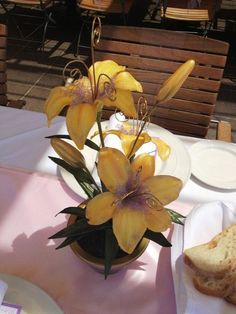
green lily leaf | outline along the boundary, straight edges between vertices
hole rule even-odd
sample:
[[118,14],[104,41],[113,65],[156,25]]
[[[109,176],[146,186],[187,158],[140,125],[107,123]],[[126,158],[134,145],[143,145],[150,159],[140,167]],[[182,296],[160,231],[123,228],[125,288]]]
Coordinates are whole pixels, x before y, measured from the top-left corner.
[[54,135],[46,136],[45,138],[51,139],[52,138],[62,138],[71,140],[70,136],[65,134],[58,134]]
[[75,168],[70,165],[62,159],[55,157],[49,156],[50,159],[58,165],[62,167],[73,175],[78,182],[84,182],[90,184],[90,185],[94,183],[94,180],[92,176],[89,172],[84,170],[85,168],[79,167]]
[[67,246],[71,244],[79,239],[78,235],[77,237],[69,237],[64,240],[60,245],[56,247],[56,249],[60,249]]
[[115,236],[111,228],[107,229],[106,228],[105,241],[105,258],[104,273],[105,279],[106,279],[110,272],[112,265],[112,263],[116,256],[119,249],[119,246]]
[[[85,144],[86,146],[90,147],[90,148],[95,150],[98,151],[100,150],[100,147],[95,143],[91,140],[90,139],[86,139]],[[54,138],[60,138],[72,140],[71,139],[69,135],[61,134],[58,134],[54,135],[46,136],[45,138],[49,139]]]
[[93,179],[91,177],[88,172],[84,171],[85,168],[79,167],[75,168],[70,165],[62,159],[55,157],[49,156],[50,159],[58,165],[60,166],[69,172],[74,175],[74,176],[78,182],[84,182],[92,184],[93,183]]
[[107,223],[106,223],[99,225],[89,225],[87,222],[86,218],[83,218],[76,221],[76,222],[66,227],[50,237],[49,239],[53,239],[67,237],[78,237],[94,231],[108,228],[111,226]]
[[166,238],[162,233],[158,232],[154,232],[150,230],[146,230],[145,235],[144,233],[144,237],[149,239],[164,247],[171,247],[172,245]]
[[97,151],[101,150],[100,149],[100,147],[95,143],[91,140],[90,139],[86,139],[85,144],[87,146]]
[[85,218],[85,208],[83,208],[78,206],[76,207],[68,207],[59,212],[56,216],[59,214],[63,213],[64,214],[70,214],[78,216],[80,218]]
[[91,198],[93,197],[100,192],[95,186],[94,184],[94,180],[90,173],[85,169],[77,167],[78,168],[75,168],[70,165],[63,160],[59,158],[55,157],[49,156],[50,159],[58,165],[65,169],[66,170],[73,175],[78,183],[84,191],[89,198]]

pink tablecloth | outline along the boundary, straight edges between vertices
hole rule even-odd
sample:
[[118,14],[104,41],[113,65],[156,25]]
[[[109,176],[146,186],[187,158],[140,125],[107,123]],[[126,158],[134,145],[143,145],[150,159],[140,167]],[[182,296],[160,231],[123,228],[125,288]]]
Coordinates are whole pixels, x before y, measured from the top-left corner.
[[55,177],[45,176],[38,173],[27,173],[19,170],[0,168],[0,262],[0,272],[8,273],[19,276],[37,285],[43,289],[56,301],[66,314],[124,314],[128,313],[137,314],[172,314],[176,313],[175,306],[173,284],[170,265],[170,248],[161,248],[154,243],[150,243],[145,253],[127,268],[115,274],[111,275],[105,281],[102,275],[96,272],[77,258],[68,247],[60,250],[54,250],[60,241],[49,241],[48,237],[63,227],[66,223],[65,215],[54,216],[65,207],[77,204],[82,200],[67,188],[62,181]]

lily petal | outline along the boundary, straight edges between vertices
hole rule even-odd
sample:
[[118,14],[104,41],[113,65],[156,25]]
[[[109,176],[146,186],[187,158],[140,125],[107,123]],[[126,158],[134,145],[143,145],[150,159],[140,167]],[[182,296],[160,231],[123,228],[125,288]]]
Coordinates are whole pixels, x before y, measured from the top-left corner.
[[66,121],[67,129],[71,138],[79,149],[83,149],[86,139],[90,130],[94,124],[96,120],[96,113],[97,115],[96,105],[92,104],[84,103],[72,106],[69,107],[66,117]]
[[124,113],[124,115],[128,116],[129,117],[137,117],[137,113],[132,94],[130,91],[126,90],[118,89],[117,87],[116,92],[115,98],[114,100],[107,97],[101,98],[100,100],[104,106],[111,107],[115,107],[117,108]]
[[94,225],[98,225],[104,223],[112,218],[114,210],[115,210],[115,203],[116,199],[115,195],[109,192],[105,192],[98,195],[89,201],[86,207],[86,218],[88,219],[88,223]]
[[[136,135],[129,135],[121,133],[121,135],[120,135],[122,147],[126,156],[130,157],[129,158],[134,155],[139,148],[144,144],[144,138],[141,136],[136,140]],[[133,146],[135,142],[135,145],[133,148]],[[132,149],[132,153],[131,151]]]
[[68,92],[68,88],[60,86],[61,87],[56,87],[52,89],[45,103],[44,108],[44,112],[46,113],[48,121],[48,125],[50,126],[51,120],[57,116],[61,111],[64,107],[70,104],[72,100],[72,96]]
[[148,193],[149,193],[155,196],[162,204],[162,205],[166,205],[175,200],[178,196],[182,187],[182,181],[176,177],[164,175],[160,175],[158,176],[154,176],[149,178],[144,182],[143,183],[144,188],[146,188]]
[[171,148],[168,144],[161,140],[162,139],[152,137],[152,142],[157,146],[158,152],[159,157],[163,160],[167,160],[171,152]]
[[155,209],[157,208],[151,208],[147,207],[144,211],[145,221],[146,219],[147,228],[155,232],[162,232],[169,228],[170,227],[172,222],[169,213],[162,207]]
[[99,177],[105,185],[109,191],[114,192],[121,192],[125,186],[129,178],[130,172],[131,172],[130,165],[128,160],[123,153],[116,149],[112,148],[105,147],[100,149],[98,156],[98,166],[97,168]]
[[142,210],[137,210],[126,207],[120,207],[115,210],[113,216],[113,231],[119,244],[120,248],[129,254],[132,253],[141,239],[146,229],[144,214]]
[[134,173],[140,170],[141,169],[139,176],[140,181],[143,181],[150,177],[154,175],[155,167],[155,157],[145,153],[145,154],[138,155],[132,162],[131,165],[132,172],[134,172]]
[[130,91],[143,92],[143,90],[142,86],[129,72],[125,71],[119,73],[115,76],[114,81],[115,87],[118,89],[128,90]]
[[[103,60],[105,61],[100,61],[93,63],[95,64],[89,67],[89,76],[91,79],[92,84],[94,85],[94,77],[93,66],[94,66],[96,80],[96,84],[98,79],[100,76],[102,77],[99,79],[101,84],[98,85],[104,84],[104,82],[108,82],[110,80],[109,79],[105,77],[107,76],[111,79],[118,73],[125,70],[125,67],[123,66],[118,65],[117,63],[111,60]],[[103,76],[100,75],[104,74],[104,76]]]

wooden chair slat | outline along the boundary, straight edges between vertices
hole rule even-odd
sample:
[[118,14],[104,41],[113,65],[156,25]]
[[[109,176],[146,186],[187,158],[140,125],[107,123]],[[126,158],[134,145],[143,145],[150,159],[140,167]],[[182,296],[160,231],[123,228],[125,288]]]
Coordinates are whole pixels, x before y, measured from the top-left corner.
[[0,48],[6,48],[7,44],[7,40],[6,37],[0,37]]
[[[138,80],[142,81],[143,82],[153,82],[158,84],[162,84],[169,76],[169,74],[160,72],[155,72],[147,71],[140,69],[135,69],[129,68],[130,73]],[[219,81],[211,80],[207,80],[207,82],[203,79],[195,77],[189,77],[187,81],[186,80],[182,87],[188,88],[209,91],[217,92],[218,91],[220,86],[220,82]]]
[[216,105],[198,102],[190,101],[189,100],[177,99],[174,98],[164,103],[159,105],[159,107],[165,107],[169,108],[182,110],[188,112],[192,112],[204,114],[209,116],[213,113],[215,106]]
[[94,11],[112,13],[120,13],[125,12],[123,13],[128,13],[133,3],[133,0],[128,0],[124,1],[124,9],[120,0],[79,0],[78,3],[79,7],[83,9]]
[[[196,90],[181,88],[176,94],[175,98],[186,100],[190,100],[198,102],[213,103],[216,101],[217,93],[208,92],[199,90],[196,93]],[[149,83],[143,82],[142,86],[146,94],[156,95],[159,90],[161,86],[161,84]]]
[[172,120],[168,119],[160,118],[156,116],[154,117],[155,116],[151,117],[151,122],[157,124],[162,127],[168,129],[174,133],[176,134],[192,136],[197,137],[205,137],[207,133],[208,129],[208,127],[200,125],[196,125],[189,123],[184,123],[181,121]]
[[0,81],[1,83],[5,83],[7,80],[7,76],[5,72],[0,72]]
[[0,48],[0,60],[6,60],[6,49],[2,48]]
[[161,16],[166,18],[179,20],[192,21],[209,21],[210,19],[208,10],[194,9],[185,9],[168,7],[165,12],[165,15],[162,7],[161,14]]
[[221,55],[227,55],[228,49],[228,43],[213,39],[205,37],[198,36],[193,34],[185,34],[188,35],[183,37],[184,33],[167,30],[150,28],[134,27],[117,26],[111,29],[109,25],[104,25],[102,28],[102,39],[107,39],[112,40],[116,39],[122,42],[129,42],[138,43],[142,45],[150,45],[154,46],[166,47],[191,51],[196,51],[208,53],[215,53]]
[[175,120],[190,123],[200,125],[208,126],[210,122],[210,117],[206,115],[203,115],[189,112],[178,110],[174,110],[169,108],[157,107],[155,110],[155,116],[158,116],[159,118],[163,118]]
[[[175,62],[166,60],[147,58],[143,58],[139,56],[130,56],[126,55],[118,54],[102,51],[97,51],[96,56],[97,56],[97,60],[102,59],[111,59],[121,64],[124,63],[127,67],[132,68],[148,70],[168,73],[171,74],[184,62]],[[218,79],[222,77],[223,69],[211,67],[200,66],[196,65],[191,75],[202,78],[213,79]]]
[[0,72],[5,72],[6,70],[6,62],[1,60],[0,61]]
[[[172,99],[164,103],[157,105],[160,107],[164,107],[169,108],[191,112],[199,113],[203,114],[210,115],[214,112],[215,106],[214,104],[208,104],[199,102],[195,102],[190,100],[186,100],[173,98]],[[145,93],[141,95],[147,100],[147,101],[150,106],[151,107],[155,106],[155,99],[153,95],[147,94]],[[133,94],[135,102],[137,103],[140,97],[140,93],[135,93]],[[155,113],[156,112],[152,113],[155,114]]]
[[181,0],[183,1],[169,0],[166,3],[166,5],[163,1],[161,8],[161,16],[164,18],[169,18],[177,20],[181,20],[190,21],[194,20],[201,21],[211,21],[214,17],[215,12],[216,8],[216,2],[215,0],[193,1]]
[[165,60],[167,55],[169,60],[184,62],[186,59],[190,59],[194,57],[197,63],[202,64],[214,65],[218,67],[224,67],[225,61],[225,56],[207,53],[203,53],[194,51],[189,51],[180,49],[176,49],[165,47],[160,47],[144,45],[137,44],[117,41],[112,41],[102,40],[99,46],[99,50],[109,51],[113,53],[121,53],[130,55],[134,55],[142,57],[149,57],[156,58]]
[[0,37],[6,37],[7,35],[7,28],[5,24],[0,24]]
[[1,95],[5,95],[7,92],[7,87],[6,83],[4,83],[0,82],[0,93]]

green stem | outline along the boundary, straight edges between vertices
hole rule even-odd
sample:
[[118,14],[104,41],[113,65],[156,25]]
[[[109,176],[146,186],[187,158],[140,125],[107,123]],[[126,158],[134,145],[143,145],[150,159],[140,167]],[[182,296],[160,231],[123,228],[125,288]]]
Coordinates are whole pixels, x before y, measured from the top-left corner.
[[101,113],[100,111],[97,115],[97,123],[99,135],[101,143],[101,146],[104,147],[105,147],[105,145],[103,135],[101,123]]
[[129,160],[132,156],[132,154],[134,149],[139,137],[141,134],[145,126],[147,121],[145,119],[137,135],[132,147],[130,152],[128,156],[127,157]]

